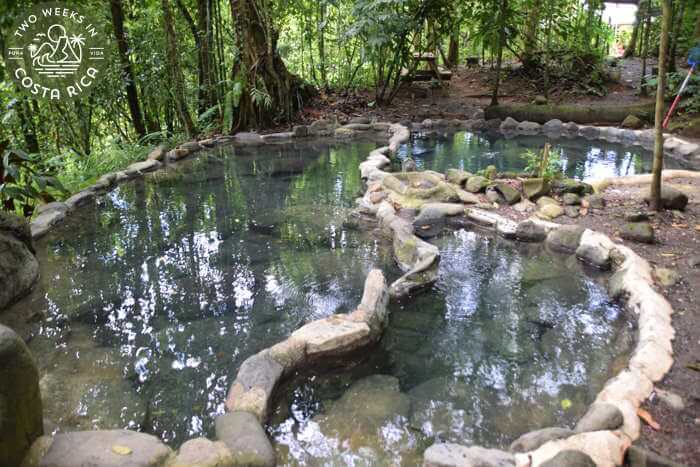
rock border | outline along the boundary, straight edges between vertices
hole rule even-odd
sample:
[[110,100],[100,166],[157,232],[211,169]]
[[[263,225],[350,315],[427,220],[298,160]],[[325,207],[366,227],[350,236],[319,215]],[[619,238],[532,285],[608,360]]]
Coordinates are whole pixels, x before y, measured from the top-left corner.
[[[268,134],[242,133],[185,143],[166,153],[163,147],[156,148],[145,161],[134,163],[125,170],[105,175],[93,185],[60,203],[43,206],[31,225],[33,238],[41,237],[79,206],[112,189],[122,182],[162,168],[170,163],[179,161],[200,150],[235,141],[244,144],[274,144],[309,136],[333,136],[343,138],[377,132],[389,135],[388,145],[372,151],[358,168],[368,188],[358,203],[360,210],[376,216],[382,229],[391,233],[395,258],[404,275],[388,286],[380,269],[368,273],[361,302],[352,313],[332,316],[308,323],[295,331],[285,340],[261,351],[245,360],[230,388],[226,402],[227,413],[216,419],[217,436],[234,455],[261,456],[260,465],[275,465],[269,458],[271,445],[262,428],[267,418],[275,390],[283,378],[327,358],[338,357],[379,341],[386,323],[388,297],[400,298],[435,281],[440,257],[439,249],[415,236],[412,224],[399,216],[393,205],[384,199],[375,206],[370,199],[372,189],[391,173],[384,171],[401,145],[410,139],[410,129],[400,124],[372,123],[364,119],[340,127],[337,122],[319,121],[307,126],[295,126],[292,132]],[[581,229],[572,248],[580,260],[614,272],[609,282],[610,297],[622,300],[627,310],[638,318],[637,345],[627,367],[606,383],[572,435],[566,430],[523,453],[514,453],[445,443],[431,446],[424,452],[424,465],[459,465],[466,455],[494,455],[508,464],[534,467],[573,450],[583,452],[601,466],[621,465],[626,449],[639,437],[640,423],[636,410],[653,391],[653,383],[661,380],[673,363],[671,307],[667,300],[654,290],[650,265],[626,246],[615,244],[605,235],[591,230],[534,219],[517,223],[498,214],[473,207],[464,207],[464,216],[470,223],[493,230],[504,238],[525,241],[542,241],[546,244],[561,246],[561,235],[572,229]],[[444,126],[466,130],[497,129],[505,134],[512,129],[522,134],[537,134],[543,128],[561,127],[560,133],[595,138],[618,138],[626,144],[643,144],[645,132],[547,122],[545,125],[482,120],[427,120],[413,127],[420,129]],[[699,157],[700,145],[671,142],[664,148],[684,157]],[[27,456],[40,459],[54,440],[39,439]],[[245,425],[246,441],[243,445],[231,434],[240,429]],[[451,456],[459,451],[454,463],[444,463],[446,453]],[[166,465],[175,464],[180,454],[172,454]],[[198,438],[200,444],[214,446],[209,440]],[[217,444],[215,451],[220,454],[221,444]],[[189,439],[180,450],[193,441]]]

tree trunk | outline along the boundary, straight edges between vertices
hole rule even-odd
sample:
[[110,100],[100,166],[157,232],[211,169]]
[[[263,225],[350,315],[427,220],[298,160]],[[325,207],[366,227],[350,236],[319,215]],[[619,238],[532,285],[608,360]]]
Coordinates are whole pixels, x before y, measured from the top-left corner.
[[127,101],[134,129],[139,137],[143,138],[146,134],[135,81],[135,77],[129,55],[129,49],[124,28],[124,17],[122,4],[122,0],[110,0],[112,21],[124,79],[126,84]]
[[[672,22],[673,28],[673,33],[670,39],[668,62],[668,72],[677,72],[676,57],[676,52],[679,36],[681,33],[683,26],[683,21],[685,13],[686,0],[679,0],[680,5],[674,5],[674,17]],[[676,17],[675,13],[677,9],[678,14]]]
[[497,48],[496,75],[492,97],[490,105],[493,106],[498,105],[498,95],[502,62],[503,50],[506,38],[505,22],[505,18],[507,7],[508,7],[507,0],[501,0],[499,16],[499,35]]
[[321,83],[324,89],[328,88],[326,64],[325,42],[324,38],[325,34],[326,10],[326,4],[324,0],[320,0],[318,6],[319,10],[318,19],[318,26],[317,30],[318,34],[318,41],[319,63],[321,78]]
[[458,66],[459,58],[459,31],[457,30],[450,35],[449,40],[448,50],[447,57],[447,63],[446,65],[450,68],[454,68]]
[[235,26],[236,44],[240,54],[240,61],[234,65],[234,78],[243,82],[243,92],[239,103],[237,121],[233,128],[247,128],[269,124],[275,121],[289,121],[294,111],[300,108],[307,93],[300,79],[288,71],[285,64],[277,52],[277,33],[270,22],[267,2],[263,0],[230,0],[232,21]]
[[534,63],[534,57],[537,47],[537,35],[542,4],[542,0],[534,0],[532,7],[528,13],[526,23],[526,27],[523,40],[524,44],[523,54],[522,58],[523,66],[527,68],[532,66]]
[[169,0],[161,0],[163,15],[163,21],[166,43],[166,53],[168,73],[171,81],[172,92],[175,109],[178,117],[188,137],[192,137],[196,134],[196,130],[186,102],[184,87],[184,80],[178,54],[177,38],[174,30],[172,13],[169,4]]
[[656,94],[655,123],[655,140],[651,190],[650,201],[651,199],[650,207],[653,211],[657,211],[661,209],[661,178],[663,167],[663,146],[664,142],[663,133],[662,122],[664,115],[664,97],[666,85],[666,79],[667,51],[669,43],[669,33],[671,18],[671,11],[670,0],[662,0],[662,27],[660,41],[658,72],[658,82]]
[[642,17],[641,12],[642,5],[640,1],[635,16],[635,20],[633,28],[628,45],[625,49],[623,54],[623,58],[629,58],[633,56],[636,48],[639,35],[639,29],[641,25]]
[[212,9],[212,0],[197,0],[197,22],[200,38],[200,51],[201,61],[199,77],[200,94],[200,109],[202,112],[215,105],[217,100],[216,91],[216,81],[215,69],[212,65],[214,57],[213,54],[213,32]]

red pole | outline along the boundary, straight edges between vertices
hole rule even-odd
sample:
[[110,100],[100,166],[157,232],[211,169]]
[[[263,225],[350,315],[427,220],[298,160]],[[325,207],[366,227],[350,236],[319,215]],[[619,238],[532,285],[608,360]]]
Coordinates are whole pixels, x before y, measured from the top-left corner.
[[666,128],[675,109],[677,105],[680,100],[681,95],[687,84],[695,68],[695,63],[690,68],[688,74],[685,79],[666,116],[662,124],[662,128]]

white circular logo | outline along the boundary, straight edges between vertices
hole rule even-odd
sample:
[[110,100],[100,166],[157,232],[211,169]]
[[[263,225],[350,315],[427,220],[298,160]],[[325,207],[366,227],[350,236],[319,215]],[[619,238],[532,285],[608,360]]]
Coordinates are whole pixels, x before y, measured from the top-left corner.
[[11,76],[22,89],[39,98],[58,100],[76,98],[90,91],[105,66],[105,62],[107,58],[104,25],[92,15],[78,7],[53,2],[33,6],[18,18],[10,32],[5,58]]

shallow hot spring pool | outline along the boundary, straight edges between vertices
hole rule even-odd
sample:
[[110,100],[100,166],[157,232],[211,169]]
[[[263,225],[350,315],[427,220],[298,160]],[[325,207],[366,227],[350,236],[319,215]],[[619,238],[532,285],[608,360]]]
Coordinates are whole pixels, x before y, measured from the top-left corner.
[[[398,276],[388,243],[372,233],[349,229],[343,221],[363,190],[357,166],[378,143],[320,141],[258,146],[228,146],[202,153],[193,159],[126,184],[70,215],[64,224],[36,243],[42,278],[33,293],[0,315],[0,320],[25,336],[39,363],[45,416],[53,430],[127,427],[152,433],[174,446],[196,436],[213,436],[213,419],[224,411],[225,396],[242,360],[279,341],[306,322],[337,313],[351,312],[360,300],[367,271],[381,267],[390,282]],[[358,365],[335,370],[325,376],[304,375],[284,385],[268,429],[283,464],[378,462],[417,464],[424,448],[437,438],[502,446],[528,429],[571,422],[580,416],[610,373],[624,360],[629,344],[629,326],[616,305],[610,303],[597,276],[583,273],[577,261],[472,232],[460,231],[436,240],[442,252],[439,283],[425,293],[391,306],[390,324],[380,344],[356,358]],[[442,166],[424,156],[423,165],[434,170],[455,166],[467,134],[457,134]],[[471,146],[469,153],[475,161],[479,151]]]
[[[650,173],[652,166],[653,152],[638,146],[630,146],[619,143],[612,143],[601,140],[589,140],[582,137],[573,137],[548,138],[542,135],[534,136],[519,135],[506,138],[499,133],[463,132],[415,134],[410,143],[403,146],[398,154],[400,158],[412,155],[418,167],[444,173],[448,168],[458,168],[474,173],[493,164],[499,172],[521,172],[527,166],[521,155],[528,150],[541,151],[546,143],[550,143],[553,149],[559,153],[565,175],[579,180]],[[664,161],[665,169],[683,168],[682,163],[667,156]]]
[[437,440],[502,448],[527,431],[552,426],[574,426],[607,380],[625,365],[633,336],[630,324],[619,307],[609,301],[602,283],[603,278],[580,264],[576,258],[547,253],[542,247],[514,243],[469,231],[459,231],[435,241],[441,252],[439,281],[429,292],[390,306],[390,323],[378,347],[357,358],[362,362],[350,369],[299,376],[283,393],[270,425],[281,465],[421,465],[423,451]]

